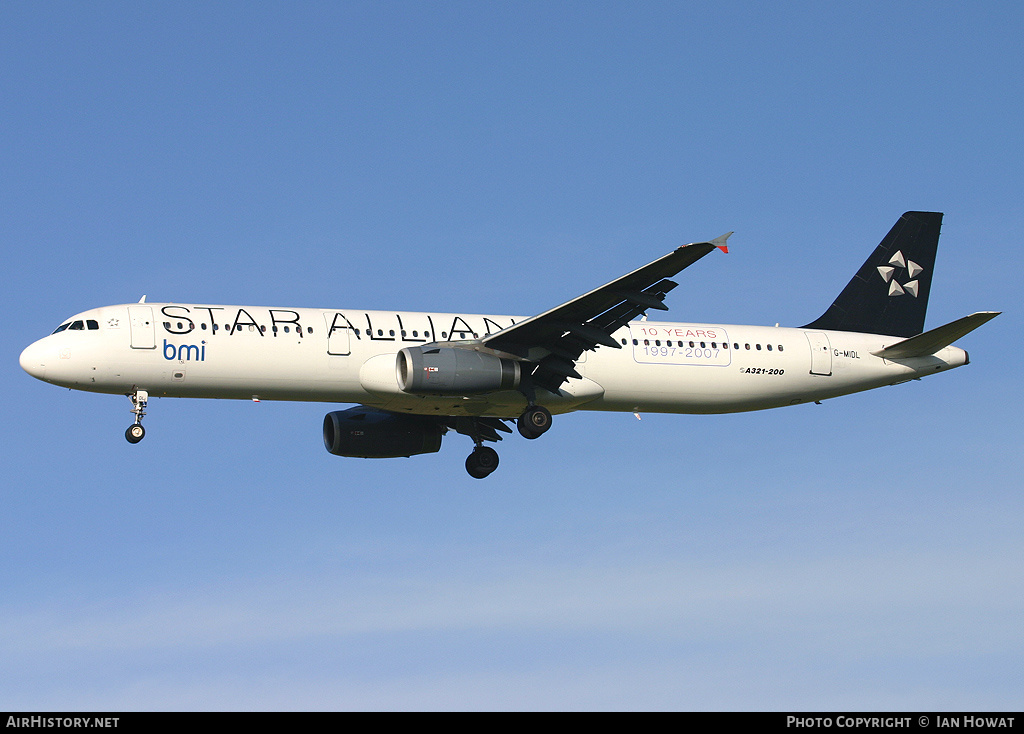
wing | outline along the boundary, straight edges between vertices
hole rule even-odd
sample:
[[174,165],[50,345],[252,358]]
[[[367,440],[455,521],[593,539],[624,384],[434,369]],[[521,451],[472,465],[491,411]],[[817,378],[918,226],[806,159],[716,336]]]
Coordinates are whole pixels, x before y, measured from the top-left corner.
[[533,385],[555,392],[568,377],[580,378],[574,364],[585,350],[593,351],[599,346],[622,348],[611,335],[628,322],[649,309],[666,310],[663,297],[678,284],[668,279],[716,248],[725,249],[730,232],[711,241],[684,245],[659,259],[590,292],[539,315],[532,317],[483,339],[483,345],[493,350],[510,354],[532,363],[531,380]]

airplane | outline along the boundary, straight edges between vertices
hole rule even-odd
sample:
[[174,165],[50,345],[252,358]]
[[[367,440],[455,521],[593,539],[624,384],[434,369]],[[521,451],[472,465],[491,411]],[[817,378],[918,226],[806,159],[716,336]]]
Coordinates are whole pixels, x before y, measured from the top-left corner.
[[513,421],[522,437],[535,440],[552,426],[552,416],[578,410],[706,414],[760,410],[807,403],[912,380],[968,364],[968,353],[951,344],[1000,313],[978,312],[925,332],[924,322],[943,214],[912,211],[903,214],[832,304],[818,319],[798,328],[648,321],[648,311],[666,311],[665,296],[678,285],[670,278],[716,249],[728,252],[729,233],[709,241],[684,245],[640,268],[561,305],[529,318],[515,316],[159,303],[145,301],[91,309],[64,320],[55,331],[24,349],[19,364],[33,377],[65,388],[129,396],[135,418],[124,434],[131,444],[146,436],[142,423],[151,396],[358,403],[357,407],[327,413],[323,422],[323,441],[331,455],[368,458],[406,457],[438,451],[448,430],[470,437],[474,445],[465,469],[480,480],[498,468],[498,453],[484,442],[499,442]]

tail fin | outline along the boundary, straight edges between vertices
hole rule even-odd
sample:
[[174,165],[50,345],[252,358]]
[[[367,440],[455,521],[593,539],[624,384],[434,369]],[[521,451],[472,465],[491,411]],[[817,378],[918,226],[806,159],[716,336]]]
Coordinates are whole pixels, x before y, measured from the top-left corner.
[[914,336],[923,333],[926,311],[943,213],[911,211],[904,213],[822,317],[802,328],[870,333],[904,337]]

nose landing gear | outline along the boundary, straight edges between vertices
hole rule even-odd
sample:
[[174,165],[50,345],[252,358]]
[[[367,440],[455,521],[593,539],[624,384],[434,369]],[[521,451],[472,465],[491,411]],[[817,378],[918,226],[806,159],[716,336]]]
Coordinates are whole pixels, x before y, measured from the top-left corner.
[[133,405],[131,412],[135,415],[135,422],[129,426],[125,433],[126,440],[130,443],[135,444],[141,441],[145,435],[145,430],[142,424],[142,419],[145,414],[145,410],[148,400],[148,392],[143,390],[136,390],[135,392],[128,395]]

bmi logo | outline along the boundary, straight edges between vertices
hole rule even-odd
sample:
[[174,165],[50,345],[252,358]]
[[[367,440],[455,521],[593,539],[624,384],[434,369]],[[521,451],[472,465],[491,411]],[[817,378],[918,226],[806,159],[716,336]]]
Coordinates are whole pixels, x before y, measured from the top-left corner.
[[[919,291],[919,285],[918,276],[924,272],[922,267],[913,261],[905,259],[901,251],[897,251],[889,261],[889,265],[877,267],[878,272],[884,281],[889,284],[888,296],[892,297],[907,294],[917,298]],[[906,279],[904,283],[898,283],[902,279]]]
[[168,343],[166,338],[163,343],[163,355],[165,359],[170,361],[177,360],[183,363],[186,361],[205,361],[205,350],[206,340],[202,341],[200,345],[176,345]]

